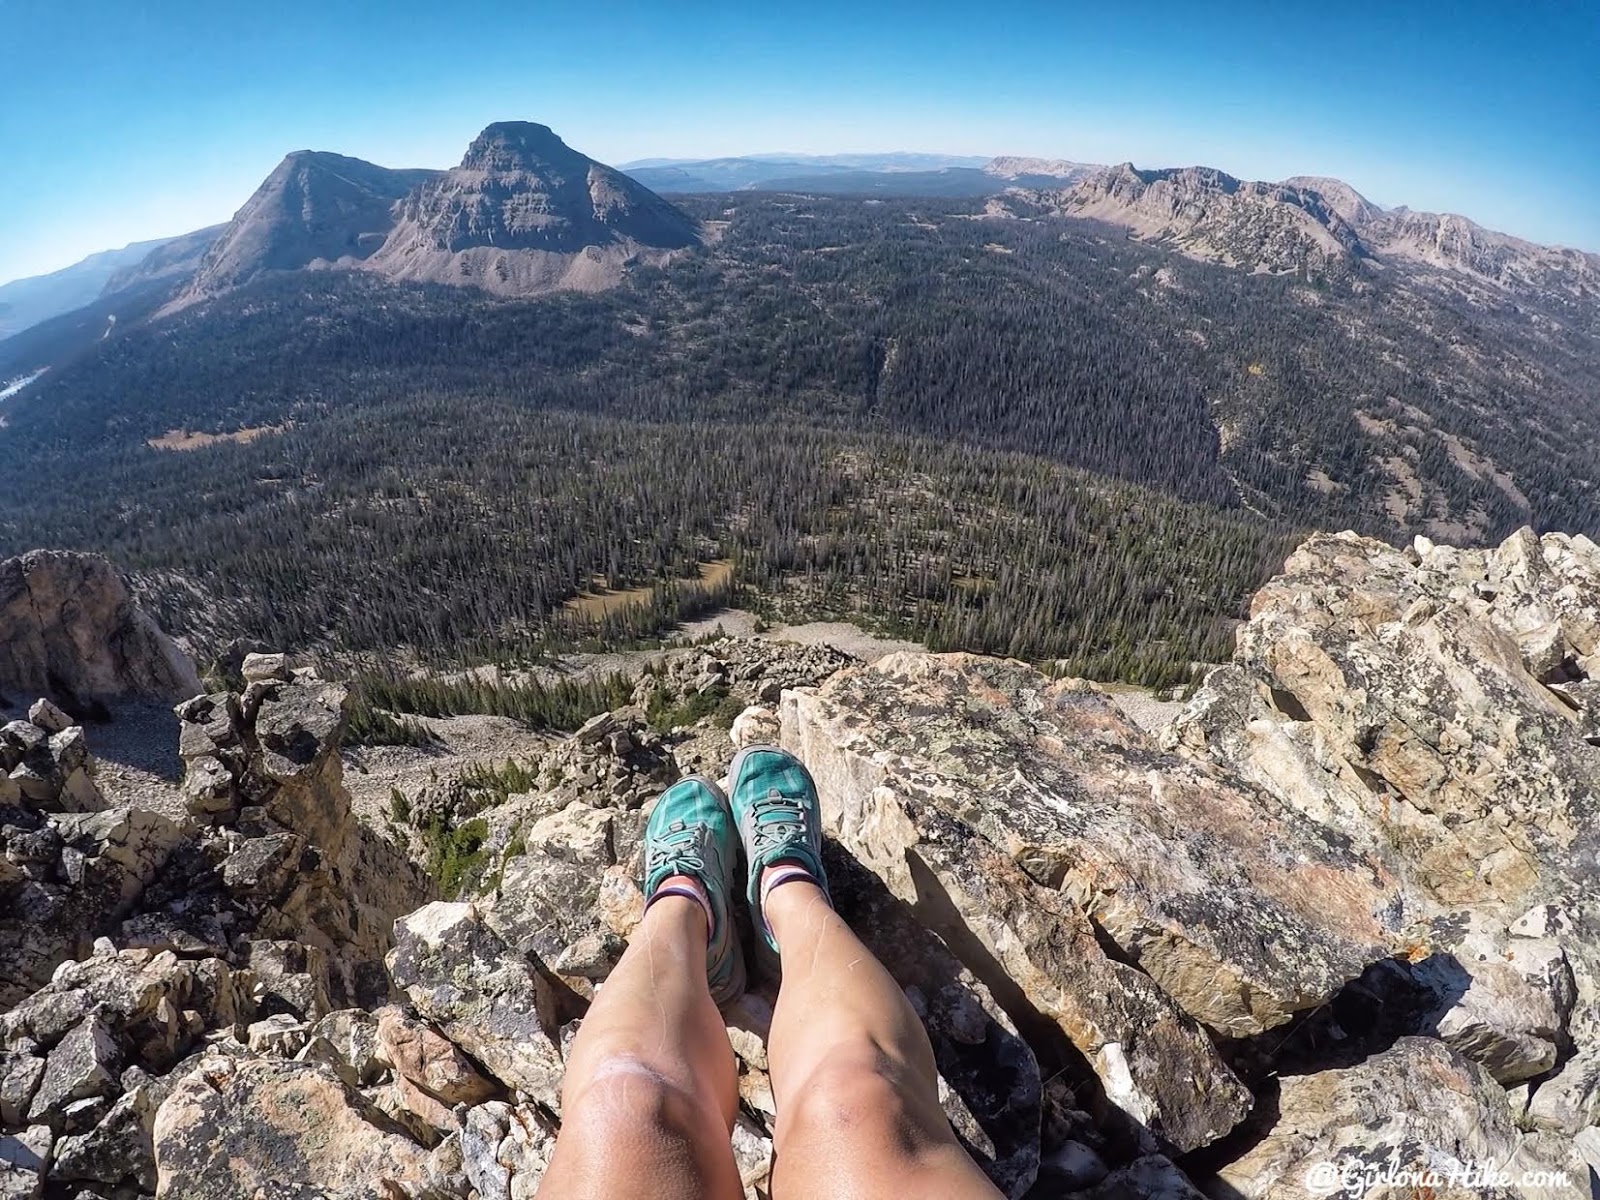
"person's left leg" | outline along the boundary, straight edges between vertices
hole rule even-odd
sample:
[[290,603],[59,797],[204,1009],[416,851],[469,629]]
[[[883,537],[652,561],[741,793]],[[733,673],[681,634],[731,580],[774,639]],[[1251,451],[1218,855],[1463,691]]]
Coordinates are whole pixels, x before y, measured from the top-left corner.
[[744,990],[744,970],[729,902],[738,876],[739,844],[726,797],[712,780],[697,776],[676,783],[657,801],[646,828],[645,894],[650,898],[644,919],[584,1018],[568,1060],[563,1087],[563,1118],[552,1160],[538,1190],[542,1200],[736,1200],[744,1194],[729,1142],[738,1100],[735,1060],[717,1005]]

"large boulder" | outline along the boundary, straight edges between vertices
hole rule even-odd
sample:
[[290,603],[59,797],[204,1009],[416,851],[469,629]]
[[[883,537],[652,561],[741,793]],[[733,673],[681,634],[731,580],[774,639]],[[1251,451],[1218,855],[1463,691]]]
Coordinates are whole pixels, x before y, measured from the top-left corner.
[[[1505,1095],[1484,1070],[1435,1039],[1403,1038],[1388,1050],[1355,1067],[1284,1078],[1277,1101],[1278,1117],[1262,1139],[1219,1171],[1210,1192],[1217,1200],[1304,1200],[1336,1194],[1366,1197],[1428,1196],[1456,1200],[1487,1196],[1513,1200],[1563,1200],[1588,1195],[1588,1171],[1568,1147],[1527,1137],[1517,1128]],[[1523,1173],[1566,1176],[1566,1184],[1522,1185]],[[1483,1176],[1491,1170],[1514,1182],[1507,1187]]]
[[134,696],[170,702],[201,691],[194,665],[134,601],[123,579],[106,559],[82,553],[38,550],[0,562],[0,691],[50,695],[70,708],[94,701]]
[[[1060,893],[1063,910],[1079,906],[1104,936],[1195,1018],[1223,1035],[1257,1034],[1323,1002],[1395,943],[1404,918],[1399,882],[1341,837],[1263,791],[1246,786],[1209,766],[1161,750],[1108,700],[1077,681],[1052,682],[1023,664],[974,656],[900,653],[836,675],[815,692],[786,692],[782,702],[783,742],[806,762],[817,779],[828,826],[864,861],[885,872],[933,871],[925,856],[904,853],[942,822],[957,821],[982,836],[949,839],[946,879],[967,875],[994,892],[984,908],[1016,887],[986,871],[1004,860],[1044,891]],[[966,918],[982,941],[982,923],[975,912]]]

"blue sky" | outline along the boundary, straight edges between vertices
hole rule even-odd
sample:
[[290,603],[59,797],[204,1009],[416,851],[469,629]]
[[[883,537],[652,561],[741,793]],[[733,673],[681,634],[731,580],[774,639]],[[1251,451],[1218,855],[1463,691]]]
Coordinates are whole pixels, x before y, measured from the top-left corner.
[[1157,166],[1203,163],[1256,179],[1301,173],[1339,175],[1379,202],[1455,212],[1519,235],[1600,251],[1600,13],[1595,0],[1461,0],[1415,3],[1056,3],[671,3],[283,0],[264,6],[153,0],[0,0],[0,280],[59,268],[91,251],[226,220],[287,150],[327,148],[396,167],[454,164],[474,133],[493,119],[537,119],[600,160],[790,151],[815,153],[901,149],[970,154],[1013,153]]

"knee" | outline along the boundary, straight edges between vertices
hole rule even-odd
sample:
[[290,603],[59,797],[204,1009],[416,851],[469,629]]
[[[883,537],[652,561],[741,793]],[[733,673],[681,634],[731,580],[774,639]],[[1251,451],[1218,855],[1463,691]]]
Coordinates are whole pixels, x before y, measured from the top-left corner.
[[787,1137],[825,1143],[868,1136],[876,1140],[888,1139],[909,1150],[943,1138],[947,1132],[945,1119],[934,1098],[931,1112],[922,1092],[926,1090],[909,1071],[876,1055],[840,1055],[817,1065],[786,1100],[779,1113],[780,1128]]
[[707,1122],[706,1104],[686,1083],[671,1078],[641,1060],[631,1056],[617,1056],[603,1061],[587,1079],[572,1082],[563,1097],[563,1127],[574,1123],[596,1129],[653,1130],[671,1137],[693,1138]]

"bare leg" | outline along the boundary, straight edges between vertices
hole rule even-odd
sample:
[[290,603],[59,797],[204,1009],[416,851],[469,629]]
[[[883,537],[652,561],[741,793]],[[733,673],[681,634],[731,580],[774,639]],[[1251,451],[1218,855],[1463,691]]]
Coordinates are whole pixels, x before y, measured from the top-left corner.
[[775,1132],[774,1200],[993,1200],[1000,1195],[956,1140],[938,1101],[934,1058],[927,1035],[898,985],[829,905],[816,885],[796,881],[777,886],[768,896],[764,912],[782,951],[783,979],[769,1038],[771,1077],[778,1114]]
[[707,923],[702,909],[691,899],[667,894],[651,905],[624,955],[587,1014],[572,1048],[563,1087],[563,1122],[551,1163],[538,1191],[542,1200],[738,1200],[743,1194],[729,1139],[737,1102],[736,1068],[724,1025],[709,993],[706,974]]

